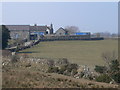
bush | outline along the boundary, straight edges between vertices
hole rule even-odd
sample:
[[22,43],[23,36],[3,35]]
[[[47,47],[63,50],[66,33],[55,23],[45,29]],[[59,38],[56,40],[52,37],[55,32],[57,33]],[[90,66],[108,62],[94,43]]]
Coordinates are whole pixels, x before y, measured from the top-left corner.
[[[5,49],[7,47],[8,43],[8,39],[10,39],[10,32],[6,26],[4,25],[0,25],[0,31],[2,34],[2,40],[1,38],[2,42],[2,49]],[[0,48],[1,50],[1,46]],[[0,41],[0,43],[1,43],[1,42]]]
[[48,70],[49,73],[58,73],[59,71],[58,67],[49,67]]
[[93,80],[93,76],[91,75],[89,75],[88,78],[89,80]]
[[118,73],[115,73],[111,75],[112,79],[114,79],[115,82],[120,83],[120,72],[116,72]]
[[85,75],[84,72],[81,72],[80,75],[81,78]]
[[109,83],[109,82],[113,80],[106,74],[103,74],[101,75],[97,77],[96,76],[96,81],[101,82]]
[[71,76],[71,71],[70,73],[67,69],[66,71],[64,71],[63,75]]
[[[96,78],[96,81],[100,81],[100,82],[107,82],[107,83],[111,81],[111,78],[114,79],[115,82],[120,83],[120,65],[118,60],[112,60],[112,61],[110,61],[109,68],[103,66],[96,66],[95,69],[95,71],[100,73],[107,73],[107,74],[103,74]],[[107,70],[109,70],[108,73]],[[107,74],[109,74],[107,75]],[[108,76],[109,75],[109,76]]]
[[56,63],[59,65],[68,65],[69,63],[67,59],[68,58],[61,58],[63,59],[59,59]]
[[100,66],[96,65],[94,70],[97,72],[102,73],[103,73],[107,70],[105,66]]
[[71,72],[72,77],[73,76],[78,73],[76,69],[73,69]]
[[[77,73],[77,68],[78,68],[78,65],[77,64],[68,64],[68,65],[62,65],[59,70],[59,74],[65,74],[65,75],[69,75],[72,74],[72,75]],[[65,71],[67,71],[65,72]],[[67,73],[66,72],[67,72]],[[66,74],[65,73],[66,73]]]
[[113,60],[112,62],[111,60],[110,69],[112,72],[116,72],[120,70],[119,66],[120,66],[119,62],[117,61],[119,60]]
[[62,65],[60,68],[58,73],[61,74],[63,74],[66,69],[67,65]]
[[114,79],[115,82],[120,83],[120,65],[118,60],[112,60],[110,66],[110,75],[112,79]]
[[73,69],[77,70],[78,69],[78,65],[76,64],[69,64],[67,67],[67,69],[70,73]]
[[49,67],[47,72],[52,73],[56,73],[65,75],[70,76],[72,76],[78,73],[77,71],[78,67],[78,65],[76,64],[71,64],[67,61],[68,60],[64,58],[61,60],[59,60],[55,63],[60,65],[58,65],[60,68],[57,67],[52,65],[52,66]]
[[54,60],[48,60],[48,65],[52,67],[53,65],[54,67]]

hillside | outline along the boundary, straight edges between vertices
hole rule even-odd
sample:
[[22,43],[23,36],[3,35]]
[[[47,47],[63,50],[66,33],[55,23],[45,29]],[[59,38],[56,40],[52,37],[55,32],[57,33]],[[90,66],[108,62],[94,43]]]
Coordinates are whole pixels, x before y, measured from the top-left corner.
[[47,65],[40,63],[32,62],[24,60],[23,60],[16,62],[10,62],[8,58],[3,58],[3,62],[2,77],[3,81],[2,79],[2,84],[3,88],[116,88],[119,86],[115,84],[110,84],[97,82],[84,79],[80,78],[82,79],[76,79],[72,77],[59,74],[53,73],[48,73],[46,72],[47,68]]
[[107,52],[111,52],[115,51],[117,55],[118,51],[118,40],[103,40],[87,41],[83,41],[77,40],[79,41],[57,41],[45,42],[41,42],[37,45],[31,48],[21,51],[20,54],[26,54],[30,56],[31,57],[49,58],[50,58],[55,60],[61,58],[66,58],[70,60],[70,62],[77,63],[80,65],[86,65],[94,67],[96,65],[104,65],[105,63],[101,56],[103,54],[101,53]]

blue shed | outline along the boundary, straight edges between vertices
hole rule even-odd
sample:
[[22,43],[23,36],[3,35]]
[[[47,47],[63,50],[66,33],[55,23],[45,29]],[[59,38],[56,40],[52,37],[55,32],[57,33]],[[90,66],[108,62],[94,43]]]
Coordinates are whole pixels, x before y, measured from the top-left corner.
[[89,35],[89,33],[82,32],[79,32],[75,33],[75,35]]
[[44,32],[39,32],[39,35],[44,35]]
[[35,34],[40,35],[44,35],[44,32],[32,32]]

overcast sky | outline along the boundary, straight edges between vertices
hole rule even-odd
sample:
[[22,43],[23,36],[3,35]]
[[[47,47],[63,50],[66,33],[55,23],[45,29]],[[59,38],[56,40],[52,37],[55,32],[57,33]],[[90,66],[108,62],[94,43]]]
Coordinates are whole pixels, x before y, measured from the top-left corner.
[[72,26],[77,26],[82,31],[98,32],[105,32],[107,31],[113,33],[117,33],[118,31],[118,3],[116,2],[73,2],[50,2],[11,2],[2,3],[2,24],[11,24],[30,25],[36,24],[43,25],[49,25],[52,23],[53,23],[55,32],[59,27]]

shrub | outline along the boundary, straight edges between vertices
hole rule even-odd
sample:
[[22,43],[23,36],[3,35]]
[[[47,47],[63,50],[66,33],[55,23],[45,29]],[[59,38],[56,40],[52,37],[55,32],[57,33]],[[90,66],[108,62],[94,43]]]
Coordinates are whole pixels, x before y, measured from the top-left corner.
[[[1,35],[2,37],[1,41],[2,39],[2,49],[5,49],[7,47],[8,43],[8,39],[10,39],[10,32],[6,26],[4,25],[0,25],[0,32],[3,34]],[[1,50],[1,46],[0,48]]]
[[63,74],[69,76],[71,76],[71,71],[70,73],[67,69],[66,72],[65,70]]
[[115,82],[120,83],[120,65],[118,60],[112,60],[110,66],[110,75],[112,79],[114,79]]
[[111,60],[110,69],[112,72],[116,72],[120,70],[119,65],[120,65],[118,61],[119,60],[113,60],[112,62]]
[[[60,64],[57,66],[61,67],[59,68],[57,67],[52,65],[52,66],[49,67],[47,72],[52,73],[56,73],[65,75],[70,76],[72,76],[78,73],[77,71],[78,67],[78,65],[76,64],[71,64],[66,60],[68,59],[63,58],[65,59],[59,60],[55,63]],[[60,65],[61,66],[59,66],[59,65]]]
[[81,72],[80,75],[81,78],[85,75],[84,72]]
[[58,67],[49,67],[48,70],[49,73],[58,73],[59,71]]
[[67,59],[68,58],[61,58],[63,59],[59,59],[56,63],[60,65],[68,65],[69,63]]
[[113,80],[106,74],[103,74],[101,75],[97,77],[96,76],[96,81],[101,82],[109,83],[109,82]]
[[54,60],[48,60],[48,65],[52,67],[53,65],[54,67]]
[[62,65],[60,68],[58,73],[61,74],[63,74],[66,69],[67,65]]
[[71,74],[72,76],[78,73],[76,69],[73,69],[71,72]]
[[77,64],[70,64],[67,66],[67,69],[70,73],[73,69],[77,70],[78,66]]
[[93,80],[93,78],[90,74],[88,77],[89,80]]
[[108,69],[104,66],[100,66],[96,65],[94,70],[97,72],[102,73],[103,73]]
[[115,73],[111,75],[112,79],[114,79],[115,82],[120,83],[120,72],[116,72],[118,73]]

